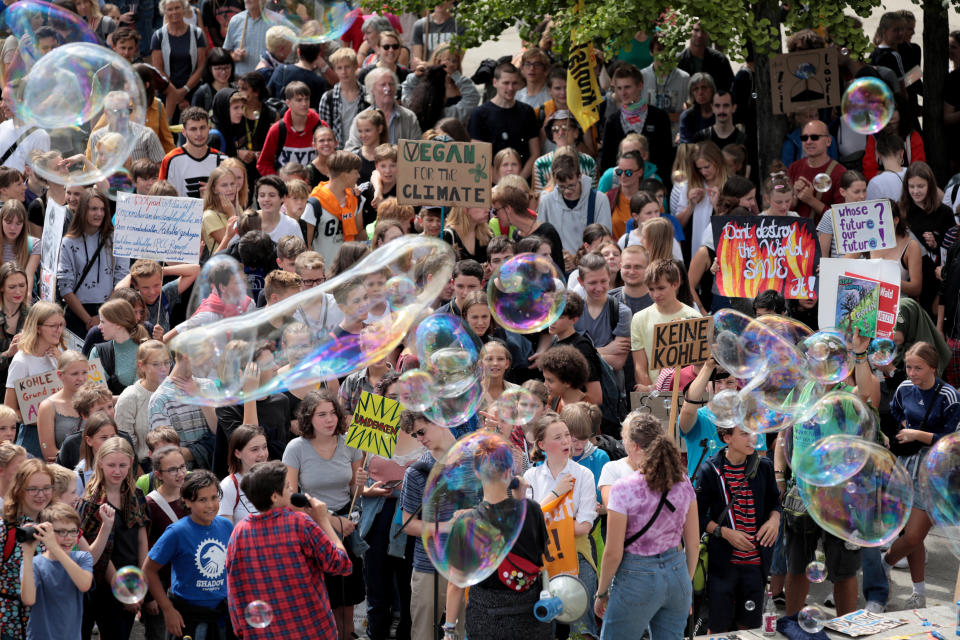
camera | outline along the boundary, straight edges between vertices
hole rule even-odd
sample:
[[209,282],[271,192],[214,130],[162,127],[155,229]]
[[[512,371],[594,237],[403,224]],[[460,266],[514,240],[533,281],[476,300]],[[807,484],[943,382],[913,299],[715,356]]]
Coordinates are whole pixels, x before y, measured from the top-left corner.
[[28,525],[15,528],[15,538],[18,543],[30,542],[35,540],[37,531],[36,527]]

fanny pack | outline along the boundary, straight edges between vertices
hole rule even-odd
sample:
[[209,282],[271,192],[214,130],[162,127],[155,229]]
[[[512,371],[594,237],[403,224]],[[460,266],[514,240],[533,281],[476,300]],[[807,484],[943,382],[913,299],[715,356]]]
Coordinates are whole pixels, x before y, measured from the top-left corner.
[[500,582],[512,590],[519,593],[527,592],[535,586],[540,576],[540,567],[533,562],[512,552],[505,558],[496,571],[497,576]]

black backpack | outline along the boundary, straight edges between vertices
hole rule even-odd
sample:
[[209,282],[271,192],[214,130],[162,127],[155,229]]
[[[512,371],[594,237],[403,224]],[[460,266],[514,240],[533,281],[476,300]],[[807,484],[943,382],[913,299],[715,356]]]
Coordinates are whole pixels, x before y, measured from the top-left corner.
[[[612,367],[601,357],[601,386],[603,397],[602,410],[604,422],[616,424],[616,432],[619,432],[619,425],[629,412],[629,404],[626,391],[620,388],[616,374]],[[612,297],[608,295],[607,300],[607,310],[610,324],[611,332],[615,329],[619,321],[619,302]]]
[[621,441],[610,435],[601,433],[595,437],[595,441],[597,447],[607,453],[611,462],[620,459],[625,458],[627,454],[624,446]]

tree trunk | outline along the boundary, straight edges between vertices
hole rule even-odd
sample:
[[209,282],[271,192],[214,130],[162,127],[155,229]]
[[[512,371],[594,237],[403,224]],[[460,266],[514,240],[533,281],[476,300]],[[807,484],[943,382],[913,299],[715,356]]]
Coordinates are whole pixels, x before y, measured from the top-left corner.
[[[762,184],[764,177],[768,175],[771,162],[780,159],[781,147],[787,133],[787,122],[785,116],[773,114],[772,109],[773,102],[771,93],[770,68],[770,56],[758,53],[756,57],[754,76],[754,84],[757,96],[757,129],[759,169],[758,181]],[[772,0],[762,0],[753,5],[754,14],[758,20],[765,18],[780,32],[780,4]],[[780,40],[778,35],[774,51],[771,56],[781,52]]]
[[924,0],[923,5],[923,135],[926,160],[933,170],[939,185],[945,185],[950,177],[950,165],[947,157],[946,134],[943,118],[943,102],[942,98],[948,63],[948,14],[940,0]]

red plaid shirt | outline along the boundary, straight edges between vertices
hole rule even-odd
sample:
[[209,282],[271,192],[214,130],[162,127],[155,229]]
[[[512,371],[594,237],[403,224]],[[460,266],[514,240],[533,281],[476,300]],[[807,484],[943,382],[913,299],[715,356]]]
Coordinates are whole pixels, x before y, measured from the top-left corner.
[[[230,539],[226,558],[229,613],[237,637],[244,639],[283,639],[298,638],[337,639],[337,629],[325,586],[323,574],[348,575],[352,570],[352,564],[345,551],[338,549],[315,522],[304,514],[285,508],[275,508],[265,513],[249,516],[236,525]],[[260,630],[249,626],[244,619],[244,608],[254,600],[261,600],[272,606],[273,618],[269,626]]]

